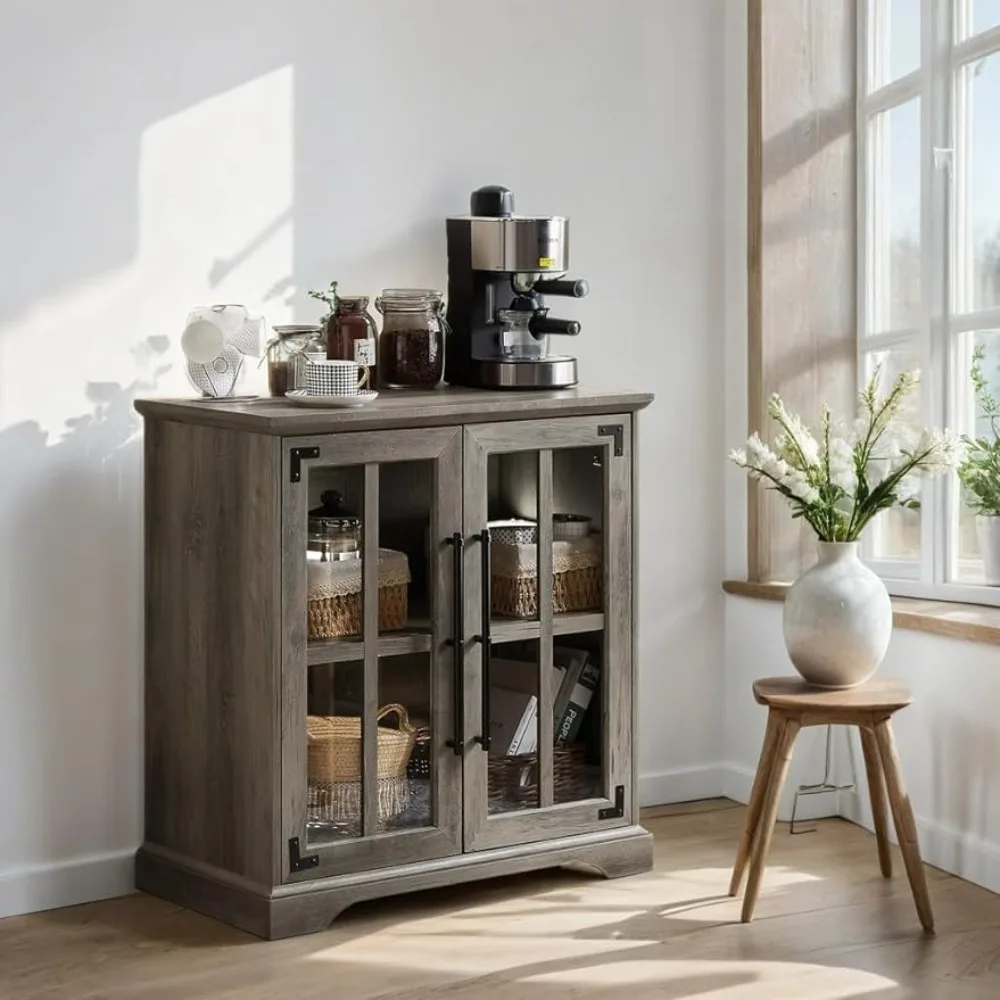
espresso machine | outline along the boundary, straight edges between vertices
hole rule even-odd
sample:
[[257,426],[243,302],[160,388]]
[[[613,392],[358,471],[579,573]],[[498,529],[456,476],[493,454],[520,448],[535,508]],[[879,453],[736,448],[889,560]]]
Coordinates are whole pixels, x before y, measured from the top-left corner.
[[469,216],[449,217],[446,221],[448,260],[448,325],[445,377],[448,384],[482,388],[537,389],[565,388],[577,384],[577,360],[572,355],[552,352],[549,338],[579,335],[580,322],[550,316],[546,296],[584,297],[588,291],[587,281],[565,278],[569,265],[569,219],[557,216],[515,216],[513,192],[501,186],[487,186],[472,192]]

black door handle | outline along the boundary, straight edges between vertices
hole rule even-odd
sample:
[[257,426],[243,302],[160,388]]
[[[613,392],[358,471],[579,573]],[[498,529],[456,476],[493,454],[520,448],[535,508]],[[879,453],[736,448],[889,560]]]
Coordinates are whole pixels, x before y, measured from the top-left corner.
[[453,613],[454,638],[447,643],[453,648],[454,659],[453,680],[453,738],[445,743],[460,757],[464,750],[464,561],[464,539],[461,534],[456,532],[447,541],[453,548],[454,564]]
[[490,687],[491,659],[491,533],[487,527],[480,533],[482,578],[481,583],[481,632],[476,638],[482,648],[481,693],[481,735],[476,738],[485,751],[489,751],[491,744],[490,726],[491,718]]

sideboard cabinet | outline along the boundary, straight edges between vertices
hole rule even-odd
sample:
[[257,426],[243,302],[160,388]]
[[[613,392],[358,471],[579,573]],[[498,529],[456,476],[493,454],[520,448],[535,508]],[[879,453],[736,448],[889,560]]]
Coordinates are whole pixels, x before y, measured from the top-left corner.
[[[635,768],[635,416],[652,398],[638,393],[578,390],[531,394],[445,390],[390,393],[364,408],[322,412],[277,401],[229,402],[142,400],[135,404],[145,419],[145,837],[136,859],[137,887],[271,939],[321,929],[354,901],[550,866],[582,863],[609,877],[648,870],[652,861],[651,837],[637,823]],[[318,510],[339,515],[354,554],[328,550],[309,517]]]

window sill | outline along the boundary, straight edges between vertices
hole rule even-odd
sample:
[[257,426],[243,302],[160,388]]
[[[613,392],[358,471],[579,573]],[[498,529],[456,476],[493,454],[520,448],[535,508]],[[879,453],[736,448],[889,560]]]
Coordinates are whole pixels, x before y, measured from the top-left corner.
[[[894,627],[987,644],[1000,645],[1000,607],[982,606],[910,598],[892,597]],[[727,579],[723,584],[724,591],[731,595],[782,602],[790,585],[781,583],[758,583]]]

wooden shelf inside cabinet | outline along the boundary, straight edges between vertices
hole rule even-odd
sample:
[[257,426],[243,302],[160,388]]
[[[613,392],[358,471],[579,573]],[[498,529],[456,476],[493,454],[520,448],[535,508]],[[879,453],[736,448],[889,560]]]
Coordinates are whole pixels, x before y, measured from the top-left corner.
[[[380,634],[378,641],[378,653],[379,657],[417,653],[431,652],[433,640],[429,620],[411,617],[406,629]],[[345,638],[311,640],[307,647],[307,664],[312,665],[363,660],[365,651],[365,643],[359,635]]]
[[[555,636],[600,631],[605,627],[604,616],[602,612],[560,613],[553,616],[553,632]],[[512,642],[540,637],[540,623],[536,620],[510,619],[495,619],[491,620],[491,637],[494,643]]]

